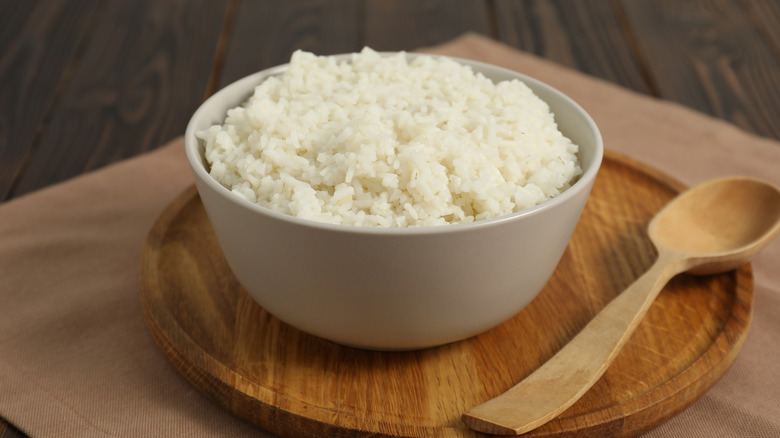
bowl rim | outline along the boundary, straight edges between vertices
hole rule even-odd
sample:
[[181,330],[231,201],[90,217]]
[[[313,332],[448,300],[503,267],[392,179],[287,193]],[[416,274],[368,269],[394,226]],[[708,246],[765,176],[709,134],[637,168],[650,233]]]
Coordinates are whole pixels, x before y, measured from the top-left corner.
[[[545,89],[556,96],[582,116],[595,138],[595,148],[591,165],[586,169],[570,187],[561,193],[534,206],[515,212],[498,216],[493,218],[453,224],[404,227],[375,227],[329,223],[310,219],[301,218],[276,211],[240,197],[221,184],[208,173],[205,166],[205,159],[200,151],[200,141],[196,136],[196,124],[209,107],[223,95],[234,89],[247,89],[247,96],[251,93],[254,87],[270,76],[281,74],[288,69],[289,63],[280,64],[251,74],[238,79],[223,87],[202,102],[188,122],[185,132],[185,153],[194,176],[228,201],[269,218],[302,227],[340,233],[396,236],[400,235],[441,234],[462,232],[495,226],[537,215],[554,208],[579,194],[583,190],[589,190],[601,166],[604,155],[604,148],[602,135],[596,123],[587,111],[573,99],[556,88],[540,80],[516,71],[488,63],[462,58],[443,55],[398,51],[396,52],[377,52],[383,56],[390,56],[402,53],[410,60],[420,56],[446,58],[471,67],[477,73],[493,70]],[[358,52],[329,55],[339,61],[347,60]]]

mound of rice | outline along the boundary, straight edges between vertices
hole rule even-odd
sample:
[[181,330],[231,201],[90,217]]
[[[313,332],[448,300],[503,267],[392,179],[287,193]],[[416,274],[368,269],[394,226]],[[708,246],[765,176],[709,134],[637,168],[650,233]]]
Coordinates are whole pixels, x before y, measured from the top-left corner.
[[408,63],[404,52],[384,57],[367,47],[347,63],[301,51],[294,52],[287,72],[263,81],[245,104],[228,112],[225,122],[197,134],[205,143],[205,153],[211,176],[240,197],[282,213],[313,220],[355,226],[401,227],[438,225],[483,220],[523,210],[555,196],[567,189],[581,172],[576,155],[578,147],[560,133],[548,106],[519,80],[495,83],[467,67],[445,58],[420,56]]

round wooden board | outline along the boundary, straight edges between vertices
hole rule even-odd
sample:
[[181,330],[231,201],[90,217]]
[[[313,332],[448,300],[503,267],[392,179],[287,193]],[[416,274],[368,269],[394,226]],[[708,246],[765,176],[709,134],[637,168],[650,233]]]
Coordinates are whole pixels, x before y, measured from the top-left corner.
[[[366,436],[461,437],[480,436],[460,422],[462,412],[508,389],[554,354],[610,300],[650,266],[656,254],[644,231],[649,219],[681,189],[681,185],[653,169],[609,152],[580,221],[555,273],[543,291],[527,308],[505,323],[477,337],[436,348],[407,352],[376,352],[345,347],[305,334],[275,319],[245,294],[226,264],[194,187],[184,193],[162,214],[148,236],[141,260],[142,304],[151,333],[169,362],[194,386],[221,407],[279,436]],[[674,416],[707,391],[727,370],[744,343],[752,312],[752,273],[749,264],[737,271],[710,277],[678,276],[664,289],[623,351],[595,386],[571,408],[527,436],[635,436]]]

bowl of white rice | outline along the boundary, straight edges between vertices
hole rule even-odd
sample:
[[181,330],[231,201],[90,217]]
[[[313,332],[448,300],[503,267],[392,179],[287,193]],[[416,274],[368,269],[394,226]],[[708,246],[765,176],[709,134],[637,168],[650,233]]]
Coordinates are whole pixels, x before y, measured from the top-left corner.
[[287,64],[264,70],[230,84],[205,101],[192,117],[185,133],[185,147],[201,200],[231,270],[249,295],[275,317],[302,331],[341,344],[370,349],[399,350],[425,348],[453,342],[483,333],[515,315],[541,291],[559,262],[587,200],[603,156],[603,142],[593,119],[573,100],[540,81],[500,67],[463,59],[401,52],[379,53],[367,48],[358,53],[323,57],[297,50]]

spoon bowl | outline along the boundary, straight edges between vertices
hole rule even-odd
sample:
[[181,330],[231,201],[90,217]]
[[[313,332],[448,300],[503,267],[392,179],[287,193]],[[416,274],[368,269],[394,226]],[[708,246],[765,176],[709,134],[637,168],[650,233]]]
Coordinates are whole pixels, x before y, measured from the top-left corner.
[[736,269],[748,262],[752,256],[763,248],[780,229],[780,191],[775,187],[758,179],[743,177],[733,177],[712,180],[682,194],[666,206],[651,222],[648,229],[649,236],[656,247],[687,254],[689,267],[686,272],[699,275],[708,275]]
[[675,275],[685,272],[700,275],[716,274],[733,270],[745,264],[780,232],[780,189],[766,182],[748,177],[731,177],[709,181],[679,195],[660,211],[649,224],[648,233],[659,254],[652,267],[594,317],[575,337],[554,356],[522,381],[501,395],[473,408],[462,415],[462,420],[473,430],[494,434],[515,435],[530,431],[553,419],[573,404],[600,378],[630,337],[665,284]]

